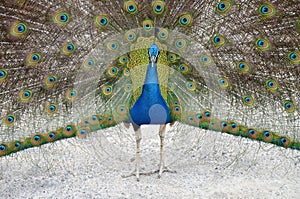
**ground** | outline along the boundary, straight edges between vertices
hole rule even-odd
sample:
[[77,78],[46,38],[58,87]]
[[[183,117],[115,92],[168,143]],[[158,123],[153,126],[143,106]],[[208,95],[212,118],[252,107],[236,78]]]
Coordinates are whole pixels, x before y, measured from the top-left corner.
[[[254,141],[215,132],[202,130],[176,124],[166,135],[166,161],[169,166],[178,173],[164,173],[162,178],[158,179],[156,174],[149,176],[141,176],[139,183],[134,177],[122,178],[122,174],[130,173],[134,166],[134,154],[135,146],[132,128],[126,131],[121,125],[114,128],[93,133],[85,139],[71,139],[45,145],[39,148],[26,150],[9,157],[0,158],[0,198],[290,198],[300,198],[300,152]],[[142,168],[146,171],[158,168],[159,152],[158,126],[146,126],[142,128],[143,137],[142,142]]]

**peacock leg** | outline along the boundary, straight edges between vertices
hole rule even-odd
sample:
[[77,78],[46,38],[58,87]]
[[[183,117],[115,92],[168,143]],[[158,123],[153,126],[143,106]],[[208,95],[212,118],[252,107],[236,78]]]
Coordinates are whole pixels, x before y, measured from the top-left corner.
[[137,181],[139,181],[140,169],[140,142],[142,138],[141,137],[141,130],[140,126],[137,125],[133,125],[135,133],[136,143],[136,166],[135,164],[136,170],[136,175]]
[[160,158],[159,169],[159,173],[158,177],[160,178],[162,174],[165,164],[164,159],[164,151],[163,147],[165,134],[166,130],[166,124],[161,124],[159,129],[160,145]]
[[160,143],[160,160],[158,174],[159,172],[158,177],[160,178],[163,172],[170,172],[172,173],[176,172],[169,169],[169,168],[165,166],[164,155],[164,140],[166,129],[166,124],[161,124],[159,129]]
[[133,124],[134,132],[135,132],[136,144],[136,160],[135,169],[132,173],[128,175],[122,176],[124,178],[130,177],[135,175],[137,179],[137,181],[139,181],[140,171],[140,149],[141,133],[141,129],[139,125]]

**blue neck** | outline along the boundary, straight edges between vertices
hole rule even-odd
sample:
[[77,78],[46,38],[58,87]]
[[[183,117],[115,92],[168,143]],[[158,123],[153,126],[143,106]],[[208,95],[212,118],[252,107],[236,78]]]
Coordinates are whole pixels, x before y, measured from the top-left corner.
[[147,69],[147,71],[145,79],[144,84],[158,84],[158,78],[157,69],[157,65],[155,62],[152,67],[152,63],[149,63]]
[[161,93],[158,81],[157,65],[155,62],[152,67],[152,63],[149,63],[141,95],[138,98],[133,106],[130,110],[131,121],[137,125],[148,124],[164,124],[169,123],[172,121],[169,108],[166,102],[162,96]]

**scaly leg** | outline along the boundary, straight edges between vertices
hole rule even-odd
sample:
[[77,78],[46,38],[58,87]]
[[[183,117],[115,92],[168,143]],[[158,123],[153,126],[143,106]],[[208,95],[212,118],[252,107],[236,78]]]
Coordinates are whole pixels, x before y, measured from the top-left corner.
[[160,158],[159,169],[158,174],[159,172],[158,177],[160,178],[163,172],[169,172],[173,173],[176,172],[169,169],[169,168],[165,166],[164,155],[164,140],[166,129],[166,124],[161,124],[159,129],[160,143]]
[[140,149],[141,133],[141,129],[139,125],[133,124],[134,131],[135,131],[136,147],[136,159],[135,170],[129,175],[123,176],[121,176],[125,178],[128,177],[133,176],[135,175],[137,179],[137,181],[139,181],[140,171]]
[[162,174],[164,167],[165,164],[164,159],[164,155],[163,146],[165,134],[166,128],[166,124],[162,124],[162,126],[161,124],[159,129],[160,145],[160,158],[159,169],[159,173],[158,177],[160,178]]
[[142,138],[141,137],[141,130],[140,126],[134,125],[135,136],[136,140],[136,163],[135,168],[136,166],[136,175],[137,181],[139,181],[140,169],[140,142]]

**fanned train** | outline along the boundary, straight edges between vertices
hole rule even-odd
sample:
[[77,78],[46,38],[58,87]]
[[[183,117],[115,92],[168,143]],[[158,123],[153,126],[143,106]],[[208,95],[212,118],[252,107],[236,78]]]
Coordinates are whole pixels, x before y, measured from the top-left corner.
[[25,149],[76,136],[83,137],[92,132],[96,133],[104,129],[124,123],[124,128],[132,124],[136,134],[137,148],[136,171],[135,175],[139,178],[139,155],[141,135],[140,126],[146,124],[160,124],[161,156],[159,175],[166,169],[163,162],[163,140],[167,123],[179,123],[269,143],[282,147],[300,150],[300,118],[299,113],[300,99],[300,5],[298,0],[241,1],[233,0],[210,0],[206,1],[182,0],[131,0],[109,1],[78,0],[54,1],[10,0],[0,2],[0,111],[0,156],[6,156]]

